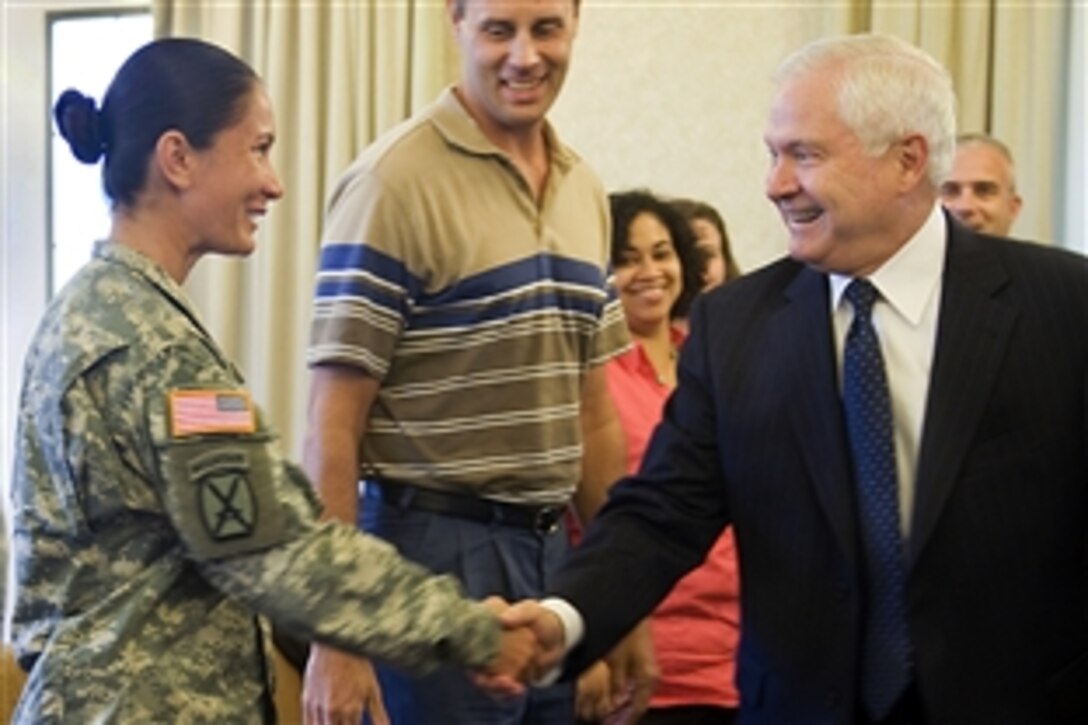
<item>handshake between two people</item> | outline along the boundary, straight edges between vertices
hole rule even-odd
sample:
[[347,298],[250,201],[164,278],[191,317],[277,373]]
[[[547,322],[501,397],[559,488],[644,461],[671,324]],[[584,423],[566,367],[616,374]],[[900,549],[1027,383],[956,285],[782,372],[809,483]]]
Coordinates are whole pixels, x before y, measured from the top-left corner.
[[[486,669],[473,673],[473,683],[498,699],[520,696],[528,686],[549,684],[554,681],[567,650],[565,625],[555,612],[534,600],[523,600],[512,605],[499,597],[489,597],[484,602],[497,616],[503,628],[500,650]],[[648,624],[643,622],[628,634],[598,665],[598,673],[606,670],[608,677],[592,696],[583,694],[583,681],[579,682],[579,710],[581,715],[587,715],[585,701],[593,701],[594,712],[602,719],[608,716],[608,722],[626,722],[635,719],[645,711],[657,679],[658,673]]]
[[500,650],[487,668],[474,674],[473,680],[476,685],[498,699],[524,694],[526,686],[541,684],[560,664],[567,648],[564,626],[557,615],[533,600],[524,600],[513,605],[498,596],[492,596],[482,602],[498,617],[502,627]]

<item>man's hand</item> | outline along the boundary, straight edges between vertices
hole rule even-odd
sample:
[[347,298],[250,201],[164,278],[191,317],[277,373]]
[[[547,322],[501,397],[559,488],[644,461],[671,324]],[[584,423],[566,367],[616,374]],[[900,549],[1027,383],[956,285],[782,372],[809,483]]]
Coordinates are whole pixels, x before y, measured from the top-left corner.
[[[358,473],[360,466],[357,451],[364,434],[370,409],[378,393],[380,382],[357,368],[345,365],[322,365],[314,368],[311,381],[307,431],[303,457],[304,468],[326,507],[321,520],[340,520],[353,528],[358,517]],[[302,705],[306,725],[359,725],[363,712],[369,712],[373,725],[390,725],[374,670],[367,660],[314,644],[304,673]]]
[[302,708],[306,725],[359,725],[365,712],[369,714],[372,725],[391,725],[383,702],[379,685],[374,670],[368,660],[353,656],[328,647],[314,644],[311,650],[304,677]]
[[[537,643],[533,631],[523,627],[514,628],[504,625],[499,652],[484,670],[472,674],[472,679],[475,684],[492,696],[499,699],[523,695],[525,691],[525,684],[532,676],[531,669]],[[510,607],[502,597],[492,596],[482,602],[498,616]]]
[[659,676],[659,672],[655,656],[650,628],[648,620],[643,620],[604,658],[609,665],[614,705],[629,701],[630,721],[636,721],[645,712]]

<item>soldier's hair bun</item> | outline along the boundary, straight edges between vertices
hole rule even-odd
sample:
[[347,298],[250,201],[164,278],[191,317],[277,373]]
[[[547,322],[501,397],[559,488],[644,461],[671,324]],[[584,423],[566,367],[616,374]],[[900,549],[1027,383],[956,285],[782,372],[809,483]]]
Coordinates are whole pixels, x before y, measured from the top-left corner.
[[97,108],[94,100],[73,89],[68,89],[61,94],[54,107],[54,117],[62,137],[68,142],[73,154],[79,161],[89,164],[97,163],[105,151],[105,129],[101,112]]

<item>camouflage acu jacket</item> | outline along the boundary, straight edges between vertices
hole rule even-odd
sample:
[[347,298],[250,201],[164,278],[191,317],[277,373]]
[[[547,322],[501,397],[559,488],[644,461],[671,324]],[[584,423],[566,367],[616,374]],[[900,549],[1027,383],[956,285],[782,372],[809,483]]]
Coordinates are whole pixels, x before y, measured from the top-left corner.
[[235,370],[203,328],[180,288],[155,263],[127,248],[101,243],[93,259],[50,305],[29,350],[20,405],[12,499],[16,595],[12,628],[17,654],[29,674],[16,721],[42,723],[126,722],[245,723],[266,720],[270,686],[264,614],[298,637],[320,640],[421,672],[446,662],[461,667],[482,666],[496,654],[499,625],[482,605],[462,599],[453,578],[431,578],[423,569],[400,558],[391,546],[341,525],[316,523],[318,505],[303,474],[285,460]]

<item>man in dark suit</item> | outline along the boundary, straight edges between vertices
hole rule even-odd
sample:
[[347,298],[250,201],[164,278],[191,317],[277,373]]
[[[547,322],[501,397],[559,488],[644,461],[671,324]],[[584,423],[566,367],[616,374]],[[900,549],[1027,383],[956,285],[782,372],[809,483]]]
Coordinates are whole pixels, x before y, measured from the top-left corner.
[[[765,140],[772,159],[766,188],[790,232],[790,256],[698,301],[679,366],[679,383],[638,475],[617,485],[584,541],[552,583],[550,601],[521,603],[508,612],[509,625],[531,624],[544,643],[541,670],[565,657],[564,678],[601,656],[697,563],[726,524],[735,526],[742,573],[742,633],[738,669],[743,722],[788,723],[1015,723],[1073,719],[1088,707],[1088,261],[1072,253],[978,235],[950,220],[938,206],[938,190],[954,151],[954,98],[948,74],[928,55],[891,37],[857,36],[816,41],[790,57],[781,68]],[[859,412],[880,389],[885,413]],[[857,352],[874,333],[879,351]],[[850,288],[871,290],[868,304]]]

